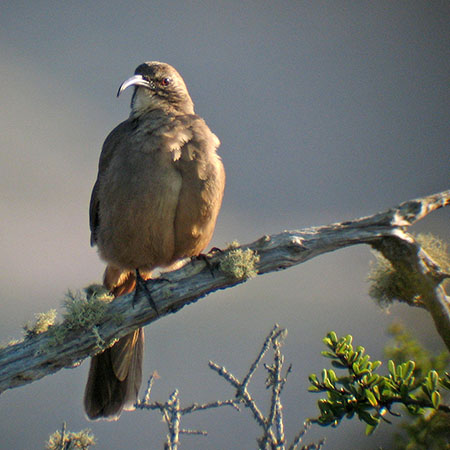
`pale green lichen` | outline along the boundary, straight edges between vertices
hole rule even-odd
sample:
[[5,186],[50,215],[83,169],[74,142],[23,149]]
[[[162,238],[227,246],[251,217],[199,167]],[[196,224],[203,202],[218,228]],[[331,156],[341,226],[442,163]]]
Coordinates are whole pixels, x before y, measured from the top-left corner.
[[[48,338],[43,346],[39,349],[38,353],[45,353],[49,347],[53,347],[62,343],[70,332],[78,330],[91,330],[94,334],[97,340],[97,345],[101,350],[113,344],[114,340],[106,344],[99,334],[96,326],[103,320],[109,304],[115,297],[103,286],[98,284],[93,284],[80,291],[75,292],[69,291],[63,303],[65,311],[62,315],[63,319],[62,323],[56,323],[57,310],[53,309],[45,313],[39,313],[35,314],[35,321],[27,323],[23,326],[25,334],[25,339],[29,339],[42,333],[48,332]],[[110,318],[118,327],[122,324],[124,320],[123,314],[117,313]],[[4,345],[0,345],[0,349],[20,343],[24,341],[15,339]]]
[[23,327],[25,333],[25,337],[29,338],[47,331],[50,327],[55,325],[55,321],[56,319],[57,313],[56,309],[52,309],[47,312],[35,314],[35,321],[26,323]]
[[85,289],[85,295],[79,292],[74,293],[70,291],[66,294],[66,298],[64,302],[64,307],[66,311],[62,314],[64,320],[62,324],[67,330],[83,329],[87,329],[91,328],[98,323],[103,317],[107,309],[109,303],[114,297],[105,293],[106,290],[96,291],[98,290],[90,291],[90,287]]
[[395,300],[403,301],[412,304],[420,300],[417,290],[417,276],[413,273],[405,269],[403,270],[399,269],[395,270],[390,261],[385,258],[381,253],[374,252],[376,260],[368,276],[368,280],[371,284],[369,290],[369,294],[381,307],[388,307]]
[[256,276],[258,272],[257,271],[256,266],[260,259],[256,252],[250,249],[244,250],[240,248],[232,249],[225,255],[220,263],[220,270],[227,275],[236,279],[247,279]]
[[84,288],[84,291],[88,300],[93,299],[99,300],[107,303],[111,302],[114,298],[114,295],[107,289],[102,285],[100,284],[96,284],[94,283]]
[[430,233],[419,233],[416,237],[416,241],[420,244],[424,251],[430,256],[432,260],[438,264],[443,272],[450,273],[450,255],[448,251],[447,243],[443,241],[439,238]]
[[59,430],[50,435],[45,448],[48,450],[55,450],[68,449],[73,450],[78,449],[87,450],[91,446],[95,446],[95,439],[90,429],[85,429],[78,432],[65,431],[65,424],[62,432]]
[[23,342],[23,339],[16,339],[14,338],[9,340],[5,343],[0,344],[0,350],[4,349],[5,348],[19,344]]
[[96,326],[94,326],[93,325],[92,330],[93,333],[96,338],[96,345],[100,350],[104,350],[106,346],[106,342],[104,340],[100,335]]
[[[63,322],[52,329],[51,337],[49,341],[50,347],[62,343],[69,332],[77,330],[93,330],[96,325],[103,319],[109,304],[114,298],[103,286],[93,284],[84,289],[84,292],[75,292],[69,291],[63,304],[65,311],[62,315],[63,317]],[[122,320],[118,314],[114,321],[121,322]],[[96,340],[100,343],[101,339],[99,335]],[[101,346],[103,349],[104,343]]]
[[[376,260],[368,276],[368,280],[371,284],[369,290],[369,295],[377,301],[383,307],[389,306],[394,300],[398,300],[413,304],[421,304],[420,289],[420,279],[418,275],[410,270],[398,268],[395,270],[390,261],[385,258],[381,253],[374,252]],[[450,259],[447,249],[447,244],[432,234],[418,234],[415,238],[417,242],[422,248],[444,272],[450,273]],[[444,283],[448,283],[448,279]]]
[[232,241],[231,243],[227,243],[226,251],[227,250],[235,249],[239,247],[240,247],[240,243],[236,240]]

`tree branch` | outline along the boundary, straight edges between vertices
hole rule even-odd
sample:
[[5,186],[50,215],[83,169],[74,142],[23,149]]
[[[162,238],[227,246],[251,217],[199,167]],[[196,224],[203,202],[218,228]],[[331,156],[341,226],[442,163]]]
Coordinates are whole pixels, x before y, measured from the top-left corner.
[[[0,350],[0,392],[32,382],[65,367],[72,367],[88,356],[99,352],[98,341],[102,340],[108,343],[158,319],[165,314],[176,311],[216,290],[231,287],[246,281],[246,276],[251,273],[263,274],[295,266],[322,254],[357,244],[368,244],[379,250],[395,267],[399,265],[413,271],[419,280],[424,304],[432,316],[438,331],[446,345],[450,350],[450,302],[440,284],[443,279],[449,276],[423,251],[405,229],[435,210],[450,204],[450,190],[403,203],[396,207],[371,216],[326,226],[309,228],[299,231],[287,231],[271,236],[265,236],[250,244],[206,255],[206,261],[198,258],[176,271],[164,274],[164,279],[148,281],[148,286],[160,314],[156,315],[146,296],[145,290],[141,291],[138,301],[133,308],[132,303],[134,293],[119,297],[110,304],[106,313],[93,329],[72,330],[65,336],[63,342],[55,344],[50,330]],[[244,272],[241,279],[225,268],[224,261],[232,262],[239,249],[256,254],[251,271]],[[118,325],[117,316],[122,319]]]

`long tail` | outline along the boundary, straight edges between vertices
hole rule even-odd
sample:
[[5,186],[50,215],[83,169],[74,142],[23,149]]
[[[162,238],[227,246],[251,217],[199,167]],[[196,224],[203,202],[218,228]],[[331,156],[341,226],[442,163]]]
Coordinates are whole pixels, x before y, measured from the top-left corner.
[[[122,338],[111,347],[92,358],[84,396],[84,406],[87,416],[92,420],[98,419],[117,420],[123,409],[132,410],[137,399],[142,379],[142,365],[144,349],[144,333],[142,328]],[[105,271],[104,284],[116,297],[132,292],[135,286],[135,275],[131,273],[124,273],[112,266],[108,266]]]

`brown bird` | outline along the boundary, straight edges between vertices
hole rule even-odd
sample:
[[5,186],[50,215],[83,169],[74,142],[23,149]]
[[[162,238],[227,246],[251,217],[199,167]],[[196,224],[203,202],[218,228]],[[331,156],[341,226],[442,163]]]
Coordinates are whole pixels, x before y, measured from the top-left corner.
[[[121,84],[117,96],[129,86],[134,86],[129,118],[117,126],[106,139],[100,156],[98,177],[93,189],[90,206],[91,245],[97,245],[100,255],[107,263],[103,285],[117,296],[131,292],[135,287],[137,278],[148,279],[156,267],[168,268],[183,258],[199,255],[211,239],[221,204],[225,185],[225,174],[222,162],[216,151],[220,143],[202,119],[194,113],[194,106],[183,79],[172,66],[159,62],[146,62],[137,67],[135,75]],[[143,330],[139,329],[121,339],[113,346],[92,358],[84,399],[85,410],[90,419],[116,420],[123,409],[133,409],[141,383],[144,339]]]

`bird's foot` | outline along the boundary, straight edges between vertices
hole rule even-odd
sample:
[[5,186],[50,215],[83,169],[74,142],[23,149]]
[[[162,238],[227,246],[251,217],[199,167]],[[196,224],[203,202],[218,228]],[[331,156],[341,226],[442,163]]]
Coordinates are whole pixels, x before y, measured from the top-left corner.
[[[136,269],[136,284],[135,291],[132,303],[133,307],[137,302],[142,292],[145,292],[145,295],[154,311],[155,311],[157,316],[159,316],[159,312],[155,302],[149,289],[147,286],[146,281],[142,277],[138,269]],[[154,279],[160,281],[164,280]]]
[[213,254],[213,255],[218,253],[222,253],[225,252],[221,249],[217,247],[213,247],[209,250],[208,254]]
[[215,278],[214,271],[217,267],[217,263],[211,263],[209,254],[215,255],[214,254],[223,252],[222,250],[216,247],[214,247],[206,254],[202,253],[196,256],[192,257],[192,260],[202,260],[207,266],[210,272],[212,277]]

